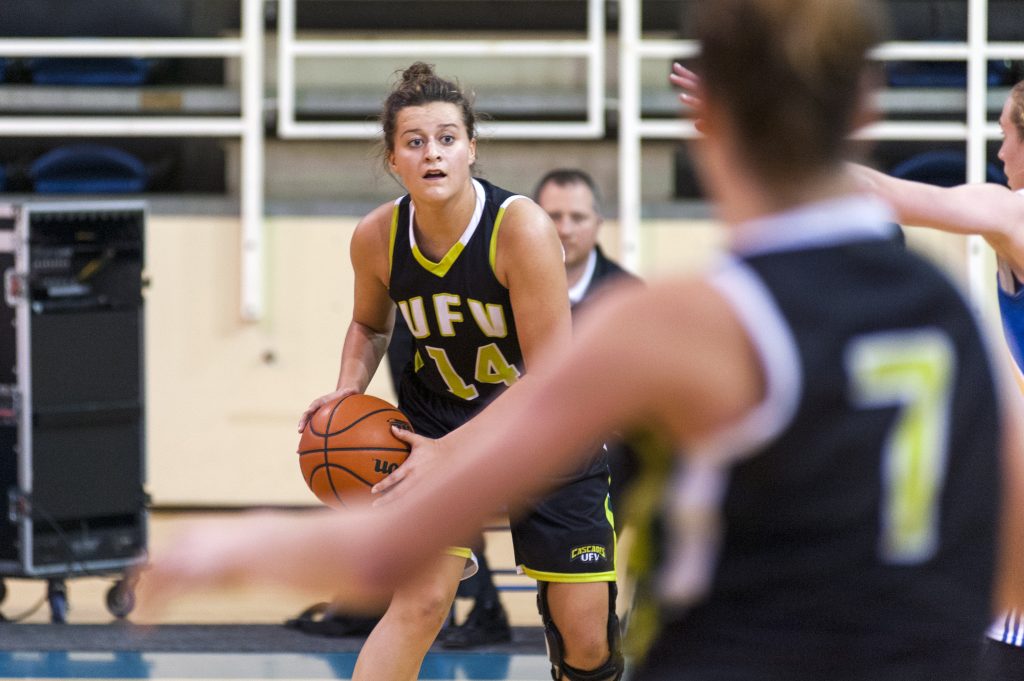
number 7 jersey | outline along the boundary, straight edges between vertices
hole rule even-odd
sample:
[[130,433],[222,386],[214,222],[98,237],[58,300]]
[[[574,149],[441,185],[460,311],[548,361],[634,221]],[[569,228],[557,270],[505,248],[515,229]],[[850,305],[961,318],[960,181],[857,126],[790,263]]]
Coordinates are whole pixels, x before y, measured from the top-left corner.
[[506,207],[515,200],[524,198],[478,179],[472,179],[476,195],[476,209],[461,237],[438,262],[431,261],[417,246],[414,233],[415,209],[408,194],[397,200],[393,209],[390,239],[390,295],[411,331],[415,344],[414,368],[417,378],[434,393],[468,403],[484,405],[517,380],[524,369],[508,289],[498,281],[494,269],[498,237]]
[[638,603],[630,622],[654,622],[646,636],[653,643],[640,679],[709,678],[928,680],[973,678],[970,668],[989,617],[1000,498],[1000,414],[991,361],[975,319],[959,292],[934,266],[888,239],[887,209],[863,197],[846,197],[737,226],[732,238],[732,258],[709,279],[737,314],[760,358],[765,380],[765,399],[749,413],[707,439],[676,471],[656,475],[665,487],[658,515],[636,538],[655,572],[638,580]]

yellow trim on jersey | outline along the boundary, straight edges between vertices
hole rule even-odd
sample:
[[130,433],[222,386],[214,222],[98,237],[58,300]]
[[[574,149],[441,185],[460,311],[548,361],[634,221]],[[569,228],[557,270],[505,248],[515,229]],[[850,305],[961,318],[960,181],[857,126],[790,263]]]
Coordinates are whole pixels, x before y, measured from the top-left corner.
[[496,255],[498,236],[499,230],[508,205],[515,200],[524,197],[517,194],[507,198],[500,207],[497,213],[492,231],[491,240],[489,247],[489,263],[493,273],[497,274],[495,268],[496,260]]
[[389,233],[389,241],[388,256],[389,266],[388,270],[389,280],[391,275],[391,270],[393,266],[394,252],[395,243],[397,235],[399,212],[399,204],[397,201],[394,205]]
[[424,367],[424,361],[418,349],[417,349],[414,355],[414,372],[417,372]]
[[464,249],[464,245],[460,240],[452,246],[440,262],[436,263],[429,260],[420,250],[417,245],[413,244],[412,249],[413,256],[420,265],[429,272],[439,277],[443,277],[448,271]]
[[[605,502],[605,511],[606,517],[612,530],[612,566],[618,566],[618,554],[617,556],[618,540],[617,533],[615,530],[614,513],[611,507],[610,493],[606,495]],[[611,474],[608,477],[609,489],[611,484]]]
[[465,547],[448,547],[444,550],[445,555],[449,555],[466,559],[471,559],[472,555],[472,549]]
[[615,571],[609,571],[597,573],[558,573],[539,571],[533,570],[524,566],[520,566],[524,574],[538,581],[558,583],[588,583],[616,581],[617,577]]

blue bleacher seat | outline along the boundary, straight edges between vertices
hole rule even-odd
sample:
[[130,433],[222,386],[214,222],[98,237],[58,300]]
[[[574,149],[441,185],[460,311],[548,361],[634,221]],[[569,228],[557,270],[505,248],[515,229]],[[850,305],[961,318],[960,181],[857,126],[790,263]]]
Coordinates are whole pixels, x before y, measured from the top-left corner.
[[[899,88],[961,88],[966,87],[967,65],[961,61],[893,61],[886,64],[887,83],[890,87]],[[1012,69],[1006,61],[988,61],[987,84],[991,86],[1008,85],[1013,79]]]
[[145,84],[149,77],[152,66],[152,60],[139,58],[47,58],[28,59],[26,65],[34,83],[44,85],[112,85],[135,86]]
[[[890,170],[890,174],[896,177],[947,187],[963,184],[966,180],[966,153],[959,150],[933,150],[920,153],[903,160]],[[999,166],[990,162],[986,168],[986,181],[1003,185],[1007,184],[1007,178]]]
[[144,164],[136,157],[120,149],[95,144],[79,144],[55,148],[34,161],[28,170],[36,193],[137,193],[145,190],[148,180],[148,173]]

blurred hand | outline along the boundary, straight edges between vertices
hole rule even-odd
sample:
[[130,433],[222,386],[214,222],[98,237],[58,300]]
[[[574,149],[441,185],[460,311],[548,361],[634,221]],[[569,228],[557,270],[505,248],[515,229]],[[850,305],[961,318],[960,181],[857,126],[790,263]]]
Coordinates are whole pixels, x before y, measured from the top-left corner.
[[259,588],[274,585],[315,594],[330,592],[352,612],[371,611],[386,603],[395,584],[393,575],[387,574],[388,563],[375,560],[374,542],[383,534],[382,527],[390,521],[369,509],[342,512],[324,509],[304,512],[267,511],[246,512],[233,517],[198,520],[185,524],[168,543],[154,554],[149,564],[134,573],[140,621],[155,622],[174,600],[185,595],[230,587],[247,586]]
[[192,521],[184,525],[165,548],[155,554],[147,565],[137,568],[131,578],[138,580],[137,597],[143,619],[160,614],[175,598],[194,591],[228,586],[242,579],[247,553],[259,539],[261,529],[266,523],[265,514],[251,513],[238,518]]
[[704,102],[701,80],[698,75],[675,61],[672,66],[672,71],[669,76],[670,82],[684,91],[678,95],[680,102],[693,111],[695,127],[699,132],[704,132],[705,123]]

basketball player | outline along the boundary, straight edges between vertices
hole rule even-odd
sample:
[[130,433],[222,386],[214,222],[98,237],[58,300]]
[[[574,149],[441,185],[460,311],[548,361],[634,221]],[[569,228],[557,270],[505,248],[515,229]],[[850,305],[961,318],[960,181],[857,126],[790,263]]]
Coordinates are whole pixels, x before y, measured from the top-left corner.
[[[555,226],[564,252],[564,263],[573,318],[588,304],[603,287],[611,283],[638,283],[638,279],[605,255],[598,242],[598,232],[603,223],[600,192],[596,183],[588,173],[579,168],[559,168],[547,172],[538,182],[533,193],[534,200],[548,214]],[[445,629],[441,647],[448,649],[466,649],[490,643],[510,640],[512,634],[482,551],[475,549],[480,557],[480,571],[460,584],[458,596],[472,598],[474,603],[464,623]],[[620,531],[622,518],[621,505],[626,483],[631,476],[635,465],[633,453],[621,442],[612,442],[607,445],[610,474],[610,498],[614,516],[616,534]],[[401,340],[408,332],[396,336],[400,328],[408,328],[397,318],[395,328],[388,350],[388,357],[412,357],[411,335],[406,343]],[[484,546],[482,536],[473,547]]]
[[[935,267],[892,241],[891,212],[876,198],[863,194],[844,160],[849,132],[864,118],[870,96],[863,79],[866,51],[879,41],[879,6],[871,0],[719,0],[694,4],[704,89],[705,137],[692,146],[703,183],[728,231],[729,256],[712,272],[620,292],[589,311],[570,350],[549,346],[525,382],[465,426],[438,440],[395,433],[415,444],[414,455],[451,453],[452,464],[389,505],[362,513],[321,515],[314,519],[260,516],[195,529],[154,568],[156,595],[236,576],[330,584],[343,569],[361,590],[402,581],[415,572],[419,556],[471,535],[502,496],[539,490],[547,476],[572,469],[611,430],[632,424],[646,427],[650,442],[641,483],[649,493],[649,517],[633,560],[645,601],[632,612],[636,680],[960,680],[970,677],[997,583],[1000,605],[1024,605],[1024,465],[1020,424],[997,396],[995,373],[977,324],[955,287]],[[261,538],[259,549],[226,539],[235,531]]]
[[[1003,139],[998,155],[1008,180],[1009,188],[993,184],[973,184],[944,188],[895,178],[867,168],[859,168],[867,186],[893,205],[904,224],[935,228],[950,232],[981,235],[995,252],[997,265],[997,294],[1005,338],[1011,354],[1019,385],[1024,388],[1024,293],[1021,283],[1024,279],[1024,80],[1012,87],[999,118]],[[982,675],[983,681],[1010,681],[1024,678],[1024,616],[1020,610],[1000,615],[988,631],[989,638],[985,651]]]
[[[418,62],[408,68],[385,102],[382,119],[388,166],[409,193],[372,211],[356,228],[350,248],[355,277],[353,317],[343,346],[337,390],[313,401],[299,421],[300,432],[314,412],[329,400],[364,391],[383,357],[397,307],[416,342],[416,355],[403,374],[399,390],[399,405],[417,431],[437,438],[461,426],[519,379],[545,343],[569,344],[571,333],[567,286],[557,235],[545,213],[534,202],[471,176],[476,156],[476,128],[472,106],[456,85],[436,75],[430,66]],[[512,527],[517,565],[540,582],[538,604],[550,638],[559,643],[559,667],[564,679],[615,680],[622,674],[615,614],[614,533],[607,505],[607,461],[596,456]],[[354,679],[399,681],[416,678],[423,657],[448,615],[469,550],[442,557],[436,570],[419,574],[413,584],[400,587],[361,651]],[[437,464],[427,456],[412,456],[402,468],[399,487],[409,487],[408,478]],[[572,560],[580,547],[606,547],[599,561]]]

